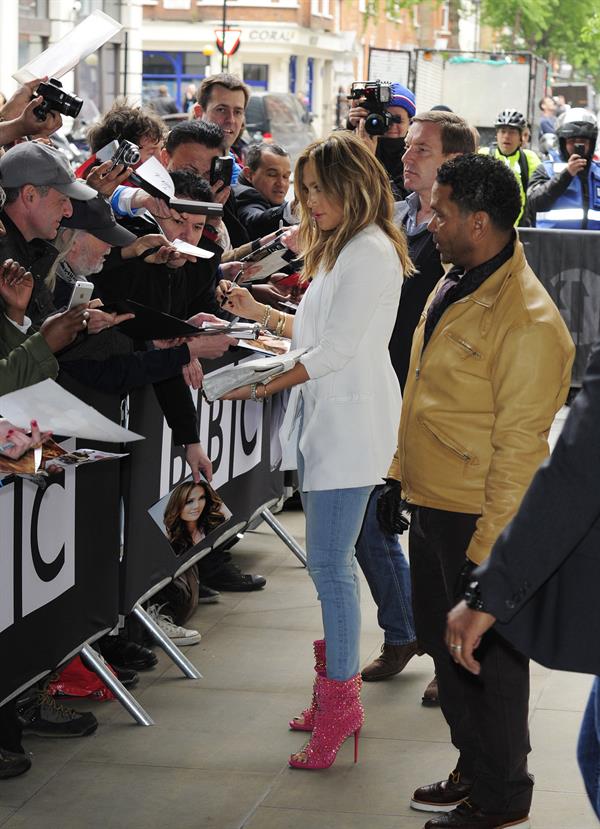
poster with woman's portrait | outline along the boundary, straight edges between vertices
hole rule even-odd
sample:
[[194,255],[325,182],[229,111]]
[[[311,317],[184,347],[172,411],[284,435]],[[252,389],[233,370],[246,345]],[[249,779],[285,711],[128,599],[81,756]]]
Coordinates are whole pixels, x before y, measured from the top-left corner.
[[176,556],[180,556],[207,539],[210,544],[209,536],[231,518],[232,514],[218,494],[211,486],[205,478],[201,477],[200,483],[195,483],[190,475],[181,483],[148,510],[149,514],[167,538]]

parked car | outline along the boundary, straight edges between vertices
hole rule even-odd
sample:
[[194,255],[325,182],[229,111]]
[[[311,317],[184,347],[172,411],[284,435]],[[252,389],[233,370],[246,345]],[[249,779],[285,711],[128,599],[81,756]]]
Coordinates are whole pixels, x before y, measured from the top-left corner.
[[292,164],[308,144],[314,141],[316,137],[311,123],[313,119],[312,114],[305,109],[297,98],[292,93],[256,92],[251,95],[246,111],[246,131],[250,143],[258,143],[262,141],[273,141],[287,150],[290,155]]

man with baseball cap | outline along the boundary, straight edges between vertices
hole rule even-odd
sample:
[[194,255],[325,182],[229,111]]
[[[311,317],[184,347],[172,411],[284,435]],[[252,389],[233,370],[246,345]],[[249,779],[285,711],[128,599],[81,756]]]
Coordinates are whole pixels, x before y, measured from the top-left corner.
[[6,235],[0,239],[0,262],[11,257],[33,274],[34,287],[30,306],[38,318],[45,319],[52,311],[39,306],[40,287],[57,255],[56,249],[49,243],[56,237],[61,221],[72,214],[71,198],[87,201],[97,197],[94,190],[76,179],[66,159],[58,150],[40,142],[26,142],[11,148],[0,160],[0,183],[6,194],[6,201],[0,218],[6,230]]
[[364,129],[364,120],[370,112],[359,101],[354,104],[349,111],[348,118],[348,128],[357,131],[357,135],[372,147],[378,159],[383,165],[388,173],[396,201],[405,199],[408,193],[404,186],[402,156],[404,152],[405,144],[404,140],[407,134],[411,119],[416,113],[415,95],[411,90],[399,83],[391,83],[390,99],[386,109],[391,117],[391,124],[385,135],[378,138],[367,134]]

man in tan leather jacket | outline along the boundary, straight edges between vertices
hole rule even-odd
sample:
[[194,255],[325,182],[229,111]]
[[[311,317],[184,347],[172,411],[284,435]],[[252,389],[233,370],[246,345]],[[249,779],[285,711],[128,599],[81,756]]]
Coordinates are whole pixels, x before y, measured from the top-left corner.
[[448,779],[416,789],[410,805],[419,810],[444,813],[428,821],[425,828],[498,829],[505,826],[528,827],[533,782],[527,771],[529,663],[496,634],[489,634],[481,651],[481,676],[471,676],[449,658],[444,641],[445,617],[470,570],[486,558],[495,540],[516,511],[535,470],[548,453],[547,438],[554,416],[567,397],[575,346],[553,302],[526,262],[524,250],[512,228],[520,209],[520,195],[514,176],[504,164],[485,156],[466,155],[445,163],[439,170],[431,201],[434,212],[431,228],[443,262],[454,264],[430,297],[414,336],[397,449],[389,476],[402,482],[402,495],[413,508],[409,541],[415,619],[418,642],[435,660],[441,706],[460,758]]

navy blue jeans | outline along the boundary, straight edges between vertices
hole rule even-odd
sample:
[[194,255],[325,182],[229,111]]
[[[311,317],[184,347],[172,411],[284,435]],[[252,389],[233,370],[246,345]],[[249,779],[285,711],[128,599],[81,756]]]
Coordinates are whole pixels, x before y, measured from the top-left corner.
[[581,725],[577,749],[577,758],[584,781],[585,787],[595,813],[600,819],[600,678],[596,676],[588,701]]
[[401,645],[414,641],[416,637],[412,610],[410,568],[399,541],[399,536],[385,534],[377,521],[376,512],[377,499],[383,487],[378,485],[371,494],[361,532],[356,547],[356,558],[365,576],[378,610],[377,615],[379,626],[384,630],[384,640],[386,644]]

